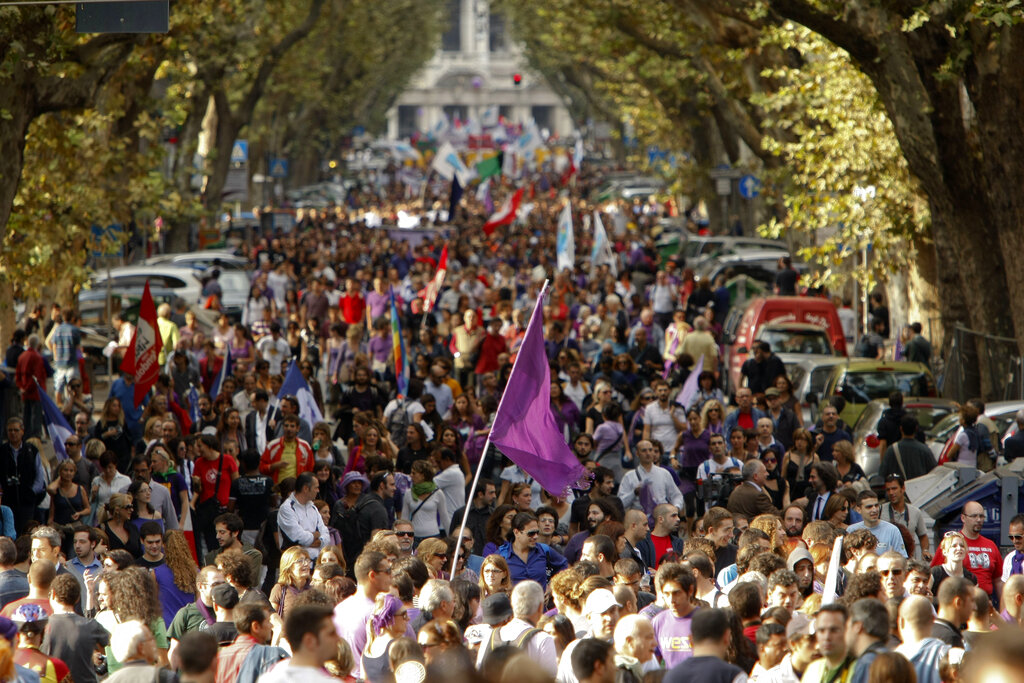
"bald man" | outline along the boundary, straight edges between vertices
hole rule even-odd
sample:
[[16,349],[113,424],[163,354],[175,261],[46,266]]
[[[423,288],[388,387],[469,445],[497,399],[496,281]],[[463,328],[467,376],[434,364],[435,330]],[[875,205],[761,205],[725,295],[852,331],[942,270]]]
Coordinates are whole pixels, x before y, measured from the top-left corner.
[[1024,611],[1021,606],[1024,605],[1024,575],[1012,575],[1004,586],[1002,594],[1004,609],[1000,616],[1007,622],[1019,626],[1024,625]]
[[898,626],[902,644],[895,650],[910,661],[916,670],[918,683],[940,683],[938,667],[949,648],[944,642],[931,636],[934,620],[934,612],[930,601],[923,596],[911,595],[903,600],[900,606],[898,616]]

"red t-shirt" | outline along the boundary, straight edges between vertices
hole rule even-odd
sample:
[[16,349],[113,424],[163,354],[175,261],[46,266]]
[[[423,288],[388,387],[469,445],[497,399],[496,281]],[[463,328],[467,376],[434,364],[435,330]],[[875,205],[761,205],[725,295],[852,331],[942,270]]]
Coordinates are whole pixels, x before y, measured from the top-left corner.
[[340,297],[339,306],[346,324],[358,324],[362,322],[366,306],[364,298],[360,295],[351,296],[347,294]]
[[[978,578],[978,586],[990,594],[993,592],[994,580],[1001,576],[1003,561],[998,547],[990,540],[980,535],[975,539],[965,538],[967,545],[967,551],[963,563],[964,568],[969,570]],[[931,563],[933,567],[943,563],[944,556],[940,545],[936,550]]]
[[[215,494],[213,490],[217,480],[218,465],[220,461],[220,457],[210,460],[200,457],[195,461],[194,473],[202,483],[199,502],[203,502]],[[234,457],[229,454],[224,454],[221,478],[217,494],[219,502],[226,507],[228,503],[232,479],[232,475],[238,472],[238,465]]]
[[744,413],[742,412],[738,414],[737,426],[743,429],[753,430],[756,426],[751,413]]
[[663,537],[651,534],[651,539],[653,543],[655,551],[654,559],[655,565],[656,570],[660,561],[661,557],[672,550],[672,542],[671,537],[667,536]]

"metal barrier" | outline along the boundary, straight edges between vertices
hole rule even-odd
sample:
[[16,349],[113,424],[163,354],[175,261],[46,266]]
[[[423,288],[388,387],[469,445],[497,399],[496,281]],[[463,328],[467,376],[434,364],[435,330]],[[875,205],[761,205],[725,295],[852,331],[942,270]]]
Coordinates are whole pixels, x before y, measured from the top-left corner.
[[1024,362],[1015,339],[985,334],[958,326],[954,329],[952,342],[946,355],[943,372],[939,381],[939,391],[945,397],[960,401],[979,396],[986,401],[1019,400],[1024,399]]

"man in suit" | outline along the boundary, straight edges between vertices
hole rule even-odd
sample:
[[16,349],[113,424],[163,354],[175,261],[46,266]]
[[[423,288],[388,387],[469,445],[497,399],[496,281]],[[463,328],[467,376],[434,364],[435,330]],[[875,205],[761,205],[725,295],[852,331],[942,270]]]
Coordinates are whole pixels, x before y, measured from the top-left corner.
[[271,408],[269,404],[269,395],[265,389],[256,389],[253,394],[253,409],[245,418],[245,436],[247,444],[261,453],[265,450],[268,443],[274,439],[275,428],[280,419],[280,408]]
[[780,516],[780,511],[773,506],[771,499],[764,488],[768,475],[765,465],[759,460],[750,460],[744,464],[741,472],[743,480],[741,484],[734,489],[728,500],[727,509],[734,514],[742,514],[751,519],[760,514],[774,514]]

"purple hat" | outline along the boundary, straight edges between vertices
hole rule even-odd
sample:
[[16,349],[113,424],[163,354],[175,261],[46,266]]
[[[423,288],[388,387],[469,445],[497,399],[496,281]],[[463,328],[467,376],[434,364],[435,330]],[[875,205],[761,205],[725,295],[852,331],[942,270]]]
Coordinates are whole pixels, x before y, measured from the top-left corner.
[[349,484],[357,481],[362,482],[364,490],[369,489],[370,483],[366,476],[360,472],[354,470],[345,474],[341,482],[342,489],[346,489]]
[[18,626],[11,620],[5,617],[0,617],[0,636],[12,643],[15,641],[19,630]]

